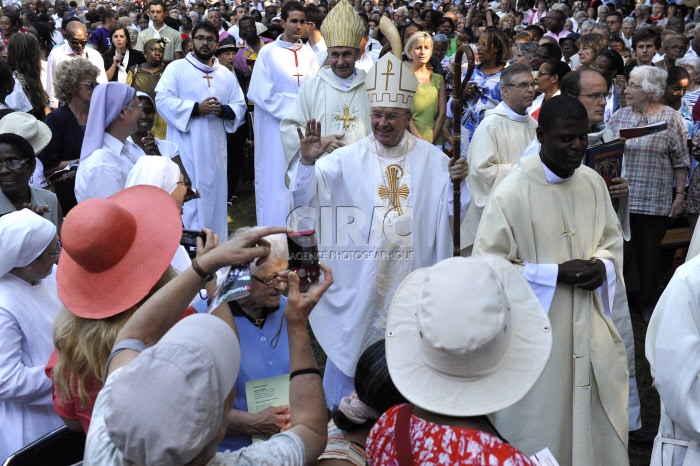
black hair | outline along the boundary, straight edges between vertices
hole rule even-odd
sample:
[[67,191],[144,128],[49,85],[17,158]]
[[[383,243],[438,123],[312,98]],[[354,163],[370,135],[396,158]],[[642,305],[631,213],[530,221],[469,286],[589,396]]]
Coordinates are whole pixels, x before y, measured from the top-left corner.
[[181,24],[182,24],[180,20],[168,15],[164,17],[164,24],[173,29],[176,31],[179,31]]
[[624,75],[624,61],[620,54],[615,51],[611,50],[605,50],[599,55],[606,58],[611,61],[611,62],[616,69],[614,75]]
[[[358,399],[381,414],[393,406],[407,401],[396,388],[390,376],[386,360],[385,341],[383,339],[374,343],[363,352],[358,361],[354,378],[355,389]],[[333,411],[332,415],[334,422],[338,428],[350,432],[358,430],[367,425],[372,425],[377,420],[369,419],[362,425],[354,424],[336,407]]]
[[0,135],[0,144],[4,143],[9,144],[17,148],[20,152],[21,157],[24,159],[30,159],[36,156],[33,148],[27,140],[20,136],[16,134],[12,133],[4,133]]
[[556,44],[549,42],[545,42],[541,44],[540,43],[538,48],[543,48],[547,49],[548,53],[550,59],[554,60],[558,60],[560,61],[563,55],[561,48]]
[[159,6],[163,9],[164,13],[166,9],[164,2],[161,0],[151,0],[148,4],[148,10],[150,10],[150,7],[153,6]]
[[538,41],[544,36],[544,32],[539,26],[535,25],[528,25],[524,30],[532,35],[533,39],[533,41]]
[[571,96],[562,94],[551,98],[544,102],[540,110],[538,121],[539,127],[543,130],[544,134],[553,129],[557,121],[566,120],[571,120],[588,121],[588,114],[586,108],[578,99]]
[[283,21],[287,21],[290,12],[295,11],[305,12],[304,7],[299,1],[291,0],[284,3],[281,9],[281,18]]
[[560,59],[556,60],[555,59],[551,59],[543,62],[542,64],[546,64],[548,69],[552,73],[558,76],[558,81],[560,87],[562,82],[562,81],[566,75],[570,73],[571,71],[570,67]]
[[644,28],[635,33],[632,38],[632,48],[636,49],[638,43],[642,41],[652,41],[658,50],[661,46],[661,37],[655,28],[649,27]]
[[214,34],[217,42],[219,41],[219,33],[215,26],[211,23],[207,21],[199,21],[194,27],[191,34],[191,37],[195,37],[197,32],[202,29],[207,32]]
[[680,66],[672,66],[667,69],[667,73],[666,86],[677,84],[680,80],[685,79],[690,79],[690,76],[686,69]]
[[324,19],[324,16],[315,4],[311,4],[304,7],[305,18],[307,23],[313,22],[315,26],[315,29],[320,31],[320,29]]

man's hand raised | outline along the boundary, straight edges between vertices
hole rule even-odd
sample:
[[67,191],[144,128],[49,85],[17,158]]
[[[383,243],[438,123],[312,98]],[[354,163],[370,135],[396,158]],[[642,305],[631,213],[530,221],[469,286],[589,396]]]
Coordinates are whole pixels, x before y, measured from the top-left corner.
[[301,127],[297,127],[297,131],[300,141],[301,163],[305,165],[313,165],[317,159],[324,155],[333,141],[331,138],[321,138],[321,122],[314,119],[307,120],[306,135],[302,133]]

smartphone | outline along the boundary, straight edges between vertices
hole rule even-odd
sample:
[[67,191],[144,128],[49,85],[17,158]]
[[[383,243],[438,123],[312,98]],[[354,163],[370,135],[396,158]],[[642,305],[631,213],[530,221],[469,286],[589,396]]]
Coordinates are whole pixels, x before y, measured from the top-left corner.
[[296,232],[288,233],[287,239],[289,254],[289,268],[297,273],[300,278],[310,281],[317,281],[320,275],[320,270],[318,258],[318,252],[316,240],[316,235],[314,230],[306,230]]
[[204,244],[206,241],[206,235],[201,231],[197,230],[193,230],[183,229],[180,244],[184,246],[190,258],[193,259],[196,257],[196,253],[197,245],[196,238],[201,237]]

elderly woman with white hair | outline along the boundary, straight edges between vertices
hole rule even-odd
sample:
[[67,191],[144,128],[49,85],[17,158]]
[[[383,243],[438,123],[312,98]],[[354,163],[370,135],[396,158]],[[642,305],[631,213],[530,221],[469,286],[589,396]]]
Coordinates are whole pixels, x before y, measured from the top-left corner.
[[690,83],[687,91],[683,98],[684,103],[687,104],[688,108],[692,109],[700,96],[700,57],[683,56],[685,57],[676,60],[675,64],[684,68],[690,76]]
[[62,307],[57,291],[55,267],[61,248],[55,224],[26,209],[0,216],[0,342],[0,426],[0,462],[22,447],[61,426],[62,422],[53,407],[51,392],[51,380],[44,375],[44,368],[53,349],[52,330],[54,321]]
[[[251,279],[249,297],[227,302],[237,327],[242,352],[247,355],[242,360],[236,384],[236,397],[232,409],[228,415],[229,425],[226,436],[219,444],[219,451],[231,450],[235,451],[252,444],[252,435],[258,434],[271,436],[290,426],[290,413],[289,406],[272,406],[258,413],[249,413],[246,395],[246,382],[288,374],[290,369],[290,358],[286,322],[284,316],[287,298],[281,294],[287,289],[287,281],[281,277],[288,268],[286,235],[280,234],[264,237],[270,244],[270,256],[260,267],[253,261],[249,265]],[[234,238],[256,228],[245,227],[236,231],[231,237]]]
[[632,71],[625,91],[627,106],[616,112],[607,124],[615,137],[620,137],[620,129],[641,127],[666,122],[668,126],[667,130],[644,136],[627,139],[625,145],[624,167],[630,188],[629,200],[631,240],[625,243],[624,260],[625,280],[628,292],[639,291],[639,308],[646,321],[651,315],[655,298],[661,243],[666,231],[669,217],[676,218],[683,213],[683,204],[686,194],[686,178],[690,162],[686,142],[686,128],[679,113],[659,102],[665,92],[667,72],[651,66],[637,66]]

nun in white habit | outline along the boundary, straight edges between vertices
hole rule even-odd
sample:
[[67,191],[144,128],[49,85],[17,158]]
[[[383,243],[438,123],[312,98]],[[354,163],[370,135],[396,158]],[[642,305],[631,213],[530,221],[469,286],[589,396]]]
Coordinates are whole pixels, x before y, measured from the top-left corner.
[[0,462],[27,444],[63,425],[63,420],[55,413],[51,393],[52,381],[44,374],[44,368],[53,350],[52,330],[54,321],[62,307],[57,292],[55,267],[61,248],[54,224],[27,209],[0,216],[0,343],[0,441]]

